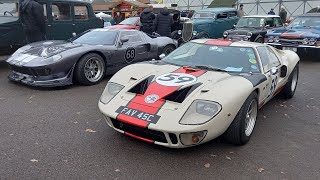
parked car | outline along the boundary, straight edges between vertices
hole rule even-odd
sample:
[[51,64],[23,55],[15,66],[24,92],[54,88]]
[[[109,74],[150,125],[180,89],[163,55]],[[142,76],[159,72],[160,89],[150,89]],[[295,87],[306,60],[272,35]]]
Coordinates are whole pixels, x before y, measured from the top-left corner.
[[277,95],[287,98],[292,98],[295,92],[298,80],[299,70],[299,58],[297,54],[291,51],[282,51],[264,44],[241,41],[235,42],[227,40],[198,39],[187,43],[180,47],[160,61],[144,62],[128,66],[116,73],[109,81],[100,98],[99,107],[109,126],[119,132],[146,142],[173,148],[183,148],[202,144],[222,135],[226,140],[236,145],[241,145],[247,143],[253,134],[259,108],[260,108]]
[[251,41],[253,42],[264,43],[265,33],[266,35],[267,31],[273,28],[278,27],[282,27],[283,25],[279,16],[273,15],[254,15],[252,16],[246,16],[242,17],[234,27],[233,29],[225,31],[223,34],[224,39],[237,40]]
[[13,81],[20,82],[28,85],[45,87],[62,86],[71,84],[75,81],[83,85],[93,85],[99,83],[106,74],[112,74],[129,64],[154,59],[158,59],[160,54],[168,54],[177,47],[177,42],[167,37],[160,37],[152,38],[140,31],[132,30],[112,29],[103,28],[97,29],[89,30],[67,41],[48,41],[36,42],[25,46],[17,50],[7,61],[9,66],[12,71],[8,78]]
[[[47,28],[46,30],[47,34],[47,39],[54,40],[65,40],[71,38],[74,34],[78,34],[90,29],[94,28],[103,27],[103,23],[100,19],[96,17],[93,11],[91,4],[86,2],[81,1],[65,0],[39,0],[38,2],[43,5]],[[5,55],[10,54],[20,47],[26,44],[24,32],[21,23],[18,11],[19,7],[19,4],[17,0],[12,1],[4,1],[4,3],[0,3],[0,55]],[[65,19],[61,19],[62,15]]]
[[296,52],[300,55],[307,55],[315,57],[320,57],[320,13],[308,13],[296,17],[288,26],[267,31],[265,42],[266,43],[280,49],[289,50]]
[[113,25],[108,27],[110,29],[133,29],[140,30],[141,23],[140,22],[140,17],[132,17],[128,18],[122,21],[117,25]]
[[237,10],[233,8],[206,8],[208,9],[203,9],[195,12],[190,21],[185,22],[183,25],[183,29],[179,31],[175,31],[171,34],[173,38],[178,40],[180,44],[187,42],[193,39],[206,38],[219,38],[223,37],[223,32],[231,28],[237,23],[239,19],[237,15]]

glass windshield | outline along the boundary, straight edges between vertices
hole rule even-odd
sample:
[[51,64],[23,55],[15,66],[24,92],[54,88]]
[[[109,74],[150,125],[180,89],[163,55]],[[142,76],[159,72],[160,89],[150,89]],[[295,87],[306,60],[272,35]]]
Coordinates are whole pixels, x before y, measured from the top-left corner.
[[185,44],[181,47],[177,49],[164,58],[163,61],[168,63],[180,66],[189,66],[193,67],[202,66],[219,69],[230,72],[256,73],[260,72],[256,55],[253,48],[247,47],[239,47],[221,46],[217,46],[190,42]]
[[85,33],[74,39],[72,39],[73,42],[82,44],[97,45],[111,45],[115,44],[118,32],[116,31],[109,31],[106,29],[97,29],[89,31],[88,31]]
[[119,24],[124,25],[135,25],[137,21],[139,18],[137,17],[131,17],[133,18],[128,18],[119,23]]
[[244,17],[246,18],[242,18],[238,21],[237,26],[238,27],[263,27],[265,24],[265,20],[264,18],[252,17]]
[[215,14],[210,12],[198,12],[193,15],[192,19],[205,18],[215,18]]
[[316,17],[298,17],[291,22],[288,26],[290,28],[309,28],[311,27],[320,28],[320,17],[318,16]]
[[11,16],[16,17],[20,16],[18,14],[18,3],[4,3],[0,2],[0,16]]

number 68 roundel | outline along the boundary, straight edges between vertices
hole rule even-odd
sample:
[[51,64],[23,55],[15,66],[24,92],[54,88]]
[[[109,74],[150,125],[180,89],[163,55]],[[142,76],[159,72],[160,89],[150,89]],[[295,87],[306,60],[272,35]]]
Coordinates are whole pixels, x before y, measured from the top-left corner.
[[156,82],[161,85],[166,86],[181,86],[193,83],[197,81],[197,78],[194,76],[189,74],[179,73],[168,73],[170,74],[165,74],[161,75],[156,78]]
[[125,54],[125,58],[126,62],[130,63],[131,62],[135,59],[135,57],[136,53],[134,48],[132,47],[128,47],[126,50]]

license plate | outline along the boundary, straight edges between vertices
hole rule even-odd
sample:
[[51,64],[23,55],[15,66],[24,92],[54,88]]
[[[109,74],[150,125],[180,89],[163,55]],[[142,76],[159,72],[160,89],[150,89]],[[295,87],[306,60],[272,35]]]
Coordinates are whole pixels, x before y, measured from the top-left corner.
[[296,52],[297,52],[297,48],[293,47],[283,47],[283,50],[290,50]]
[[123,106],[120,106],[116,111],[117,113],[125,115],[142,120],[155,124],[156,124],[158,120],[159,120],[161,116],[155,115],[156,114],[151,114],[134,109]]

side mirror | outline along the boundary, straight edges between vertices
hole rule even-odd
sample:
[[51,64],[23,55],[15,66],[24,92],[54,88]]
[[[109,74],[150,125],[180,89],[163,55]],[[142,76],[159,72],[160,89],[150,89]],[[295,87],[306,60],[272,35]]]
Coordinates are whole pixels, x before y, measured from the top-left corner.
[[74,32],[72,34],[73,37],[76,37],[77,34]]
[[266,26],[265,24],[265,28],[269,28],[270,26],[268,23]]
[[280,77],[282,77],[282,78],[287,76],[287,66],[283,65],[280,69]]
[[270,72],[271,72],[272,75],[276,75],[278,73],[278,69],[276,67],[272,67]]
[[129,38],[126,36],[124,36],[120,38],[120,41],[121,45],[124,43],[129,41]]
[[235,23],[233,26],[233,29],[237,29],[235,28],[237,27]]
[[163,54],[162,54],[158,57],[161,59],[162,59],[167,55]]

